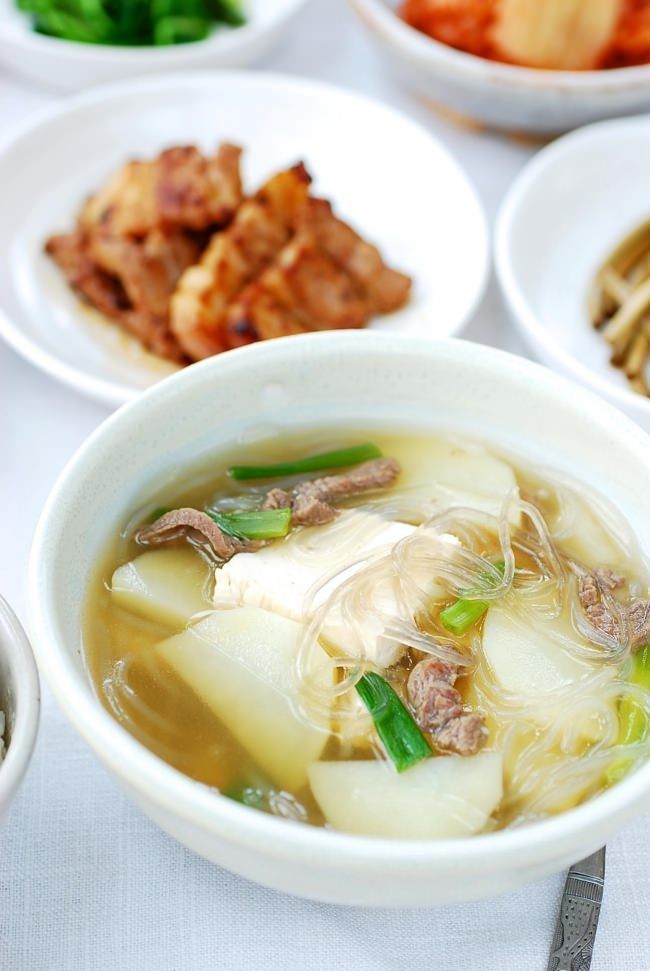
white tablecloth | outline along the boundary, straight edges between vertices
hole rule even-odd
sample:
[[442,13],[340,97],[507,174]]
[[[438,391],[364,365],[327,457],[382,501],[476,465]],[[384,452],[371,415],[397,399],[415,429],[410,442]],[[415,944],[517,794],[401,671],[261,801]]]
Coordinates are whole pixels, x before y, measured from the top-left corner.
[[[563,880],[559,876],[494,901],[418,912],[348,909],[302,901],[257,887],[193,856],[155,828],[127,800],[66,722],[45,689],[42,722],[36,753],[24,785],[0,834],[0,970],[7,971],[188,971],[292,969],[319,971],[419,968],[440,971],[544,971]],[[0,345],[0,589],[24,619],[24,578],[31,536],[44,499],[63,464],[108,411],[55,383]],[[491,219],[510,182],[534,148],[490,134],[476,134],[453,126],[393,84],[342,0],[312,0],[281,43],[260,67],[325,79],[370,93],[419,119],[453,151],[474,181]],[[639,971],[650,968],[650,817],[646,816],[610,843],[605,899],[592,971]],[[493,284],[467,334],[470,338],[522,351]],[[19,119],[54,97],[0,73],[0,127]]]

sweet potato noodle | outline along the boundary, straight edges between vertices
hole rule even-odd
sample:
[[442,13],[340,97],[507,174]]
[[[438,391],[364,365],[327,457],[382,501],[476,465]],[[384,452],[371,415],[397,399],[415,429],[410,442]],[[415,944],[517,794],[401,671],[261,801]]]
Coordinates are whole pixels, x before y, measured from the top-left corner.
[[89,668],[102,702],[128,731],[174,767],[246,804],[284,818],[371,835],[433,838],[478,833],[532,822],[571,808],[611,786],[648,757],[650,742],[650,572],[631,528],[605,500],[572,480],[454,436],[318,430],[239,448],[172,482],[132,514],[101,565],[88,599],[84,637]]

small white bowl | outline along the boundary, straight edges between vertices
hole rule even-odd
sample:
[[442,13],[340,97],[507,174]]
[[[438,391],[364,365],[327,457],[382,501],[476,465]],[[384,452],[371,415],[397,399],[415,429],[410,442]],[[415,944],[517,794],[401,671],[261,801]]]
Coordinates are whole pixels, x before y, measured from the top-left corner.
[[147,750],[111,717],[96,696],[84,666],[81,639],[81,616],[89,579],[105,546],[160,479],[236,440],[249,442],[324,423],[358,428],[409,424],[421,430],[441,427],[491,441],[560,472],[576,474],[608,497],[633,524],[642,547],[650,551],[650,517],[646,493],[650,474],[650,440],[636,425],[593,395],[534,363],[478,344],[449,340],[433,342],[391,334],[348,332],[300,336],[254,345],[195,365],[157,385],[110,417],[87,441],[62,474],[45,507],[31,552],[29,586],[30,627],[40,668],[67,717],[142,810],[170,834],[201,855],[251,879],[294,894],[337,903],[395,906],[420,906],[489,897],[546,876],[591,853],[634,816],[650,806],[650,763],[599,797],[571,811],[533,825],[474,837],[436,841],[404,841],[355,836],[279,819],[237,804],[178,772]]
[[16,9],[15,0],[0,0],[0,64],[20,75],[49,87],[67,91],[83,89],[97,84],[145,74],[196,69],[244,67],[257,59],[270,48],[307,0],[246,0],[244,5],[248,23],[240,27],[217,26],[210,38],[193,43],[161,47],[123,47],[72,42],[34,33],[28,16]]
[[387,60],[406,84],[434,103],[451,109],[458,114],[502,129],[543,134],[555,134],[599,119],[638,112],[650,106],[650,65],[602,71],[553,71],[532,69],[490,61],[461,51],[439,42],[408,25],[397,16],[398,0],[350,0],[353,6]]
[[495,258],[498,277],[514,322],[532,351],[547,365],[561,371],[599,393],[650,430],[650,400],[630,390],[623,373],[609,363],[609,347],[600,333],[590,323],[587,307],[587,290],[600,264],[623,237],[650,216],[650,118],[634,118],[601,123],[567,135],[546,148],[533,158],[512,185],[498,216],[495,240]]
[[71,228],[82,201],[129,157],[152,157],[169,145],[193,143],[210,152],[223,140],[242,145],[244,181],[249,191],[277,171],[303,159],[315,178],[314,193],[331,199],[337,212],[380,248],[387,262],[414,277],[413,293],[405,308],[370,322],[373,328],[442,337],[458,333],[474,311],[483,292],[489,267],[489,243],[485,217],[471,184],[445,148],[423,128],[389,108],[353,92],[299,78],[253,72],[201,72],[116,83],[48,108],[0,140],[0,183],[13,187],[5,196],[0,227],[0,333],[19,353],[58,379],[111,404],[121,404],[176,368],[144,351],[136,341],[79,301],[42,248],[47,236]]
[[8,604],[0,596],[0,709],[5,715],[5,758],[0,760],[0,820],[7,811],[24,775],[32,753],[38,728],[40,701],[39,682],[35,664],[29,643],[21,626]]

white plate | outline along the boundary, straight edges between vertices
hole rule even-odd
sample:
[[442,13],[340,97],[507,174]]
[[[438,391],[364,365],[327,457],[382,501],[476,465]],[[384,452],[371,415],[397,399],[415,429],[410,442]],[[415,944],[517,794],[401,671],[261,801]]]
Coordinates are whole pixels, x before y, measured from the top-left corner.
[[29,18],[16,8],[16,0],[0,0],[0,63],[23,76],[47,86],[69,91],[137,75],[176,70],[241,67],[249,64],[262,55],[275,41],[285,26],[307,0],[243,0],[247,23],[239,28],[217,26],[213,34],[204,41],[176,46],[134,48],[76,43],[40,35],[33,31]]
[[587,294],[591,280],[605,257],[627,233],[650,216],[650,118],[637,118],[595,124],[562,138],[539,153],[517,178],[504,202],[498,218],[495,244],[497,273],[514,320],[532,350],[546,364],[565,373],[598,392],[650,430],[650,401],[630,390],[622,373],[609,364],[608,346],[602,336],[590,326],[587,310]]
[[253,188],[275,171],[303,158],[315,177],[315,191],[331,199],[340,214],[380,247],[388,262],[413,276],[415,283],[411,302],[405,309],[372,323],[373,327],[436,337],[455,335],[472,314],[485,286],[489,252],[485,219],[472,187],[448,153],[421,127],[371,100],[329,86],[268,74],[209,73],[159,78],[119,84],[75,99],[43,113],[0,145],[0,184],[12,187],[4,198],[0,242],[5,258],[0,264],[0,333],[31,362],[80,390],[113,404],[124,402],[174,368],[150,356],[114,326],[80,304],[42,248],[47,235],[70,226],[81,201],[128,157],[153,155],[167,145],[194,142],[208,150],[226,138],[244,146],[245,186]]

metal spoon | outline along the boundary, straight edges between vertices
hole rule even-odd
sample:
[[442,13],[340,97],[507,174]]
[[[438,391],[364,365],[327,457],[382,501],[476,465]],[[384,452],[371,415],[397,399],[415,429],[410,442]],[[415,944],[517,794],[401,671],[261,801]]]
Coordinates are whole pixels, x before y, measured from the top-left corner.
[[605,846],[595,853],[571,867],[567,876],[548,963],[547,971],[589,971],[592,957],[604,886],[605,864]]

